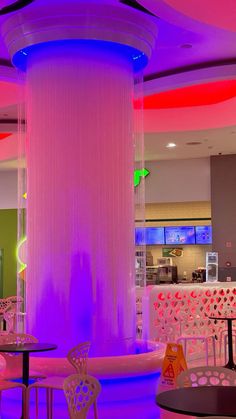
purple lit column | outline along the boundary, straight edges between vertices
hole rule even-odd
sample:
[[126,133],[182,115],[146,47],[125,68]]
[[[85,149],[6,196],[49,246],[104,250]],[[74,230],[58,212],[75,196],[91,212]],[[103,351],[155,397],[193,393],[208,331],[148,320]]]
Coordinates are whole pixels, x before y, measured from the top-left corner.
[[14,17],[5,23],[5,38],[16,66],[26,66],[26,96],[28,133],[27,140],[28,199],[27,206],[27,237],[28,255],[27,278],[27,331],[35,335],[42,341],[50,341],[58,344],[62,356],[73,346],[81,341],[90,340],[92,344],[91,351],[94,355],[110,355],[128,353],[132,348],[135,338],[134,225],[134,192],[133,188],[134,148],[132,121],[133,75],[136,66],[144,66],[154,41],[155,25],[141,14],[118,7],[87,5],[83,7],[74,5],[73,13],[63,9],[31,12],[30,7],[21,13],[21,19]]

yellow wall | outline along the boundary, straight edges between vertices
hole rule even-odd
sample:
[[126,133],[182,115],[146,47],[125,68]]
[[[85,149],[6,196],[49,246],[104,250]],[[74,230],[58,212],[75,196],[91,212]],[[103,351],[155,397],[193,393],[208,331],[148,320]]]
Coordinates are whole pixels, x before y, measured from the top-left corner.
[[[173,219],[196,218],[211,218],[211,205],[209,201],[203,201],[199,202],[181,202],[171,203],[149,204],[145,204],[145,211],[146,219]],[[155,222],[147,223],[147,226],[153,226],[157,225],[161,226],[168,225],[204,225],[211,224],[211,222],[206,220],[202,221],[185,221],[181,220],[175,222],[171,221]]]

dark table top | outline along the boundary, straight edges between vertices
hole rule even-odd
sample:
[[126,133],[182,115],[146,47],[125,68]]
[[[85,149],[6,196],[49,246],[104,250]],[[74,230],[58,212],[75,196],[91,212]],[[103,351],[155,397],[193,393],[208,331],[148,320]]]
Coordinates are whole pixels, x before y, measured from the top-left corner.
[[0,352],[22,352],[20,353],[27,352],[39,352],[48,351],[52,350],[57,349],[57,345],[49,343],[31,343],[17,344],[13,343],[15,344],[8,344],[0,345]]
[[208,319],[223,320],[236,320],[236,313],[232,314],[225,315],[227,314],[212,315],[214,314],[207,316],[210,318]]
[[193,416],[203,417],[204,416],[227,416],[236,418],[236,386],[209,386],[207,387],[190,387],[171,390],[161,393],[156,396],[156,401],[157,405],[166,410],[177,413]]

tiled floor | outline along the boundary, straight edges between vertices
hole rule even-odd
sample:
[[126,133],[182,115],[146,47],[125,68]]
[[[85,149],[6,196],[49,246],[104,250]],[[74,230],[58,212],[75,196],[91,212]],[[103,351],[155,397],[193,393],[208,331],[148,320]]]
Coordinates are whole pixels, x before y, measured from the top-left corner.
[[[114,405],[98,405],[99,419],[177,419],[191,419],[191,416],[178,415],[168,412],[159,410],[155,403],[155,400],[149,399],[145,403],[136,400],[135,404],[125,403],[117,403]],[[16,390],[12,391],[4,392],[2,398],[2,412],[0,415],[0,419],[19,419],[21,414],[21,395],[20,390]],[[63,392],[59,391],[54,391],[54,412],[53,419],[67,419],[69,418]],[[44,390],[40,390],[39,396],[40,404],[39,419],[46,419],[46,399]],[[35,413],[34,396],[34,391],[32,391],[31,398],[30,419],[34,419],[36,417]],[[188,363],[188,367],[200,366],[204,364],[204,358],[200,358]],[[224,365],[224,359],[217,359],[217,365]],[[93,411],[93,409],[87,419],[93,418]],[[211,357],[210,364],[213,365],[213,361]]]

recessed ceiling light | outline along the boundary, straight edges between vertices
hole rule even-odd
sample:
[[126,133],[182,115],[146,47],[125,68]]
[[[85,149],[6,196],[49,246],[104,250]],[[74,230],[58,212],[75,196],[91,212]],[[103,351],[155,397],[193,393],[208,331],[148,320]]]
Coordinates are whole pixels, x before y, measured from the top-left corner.
[[186,143],[186,145],[195,146],[193,145],[198,145],[203,144],[201,142],[197,141],[190,141]]
[[176,144],[172,142],[169,143],[165,146],[168,148],[172,148],[176,147]]

